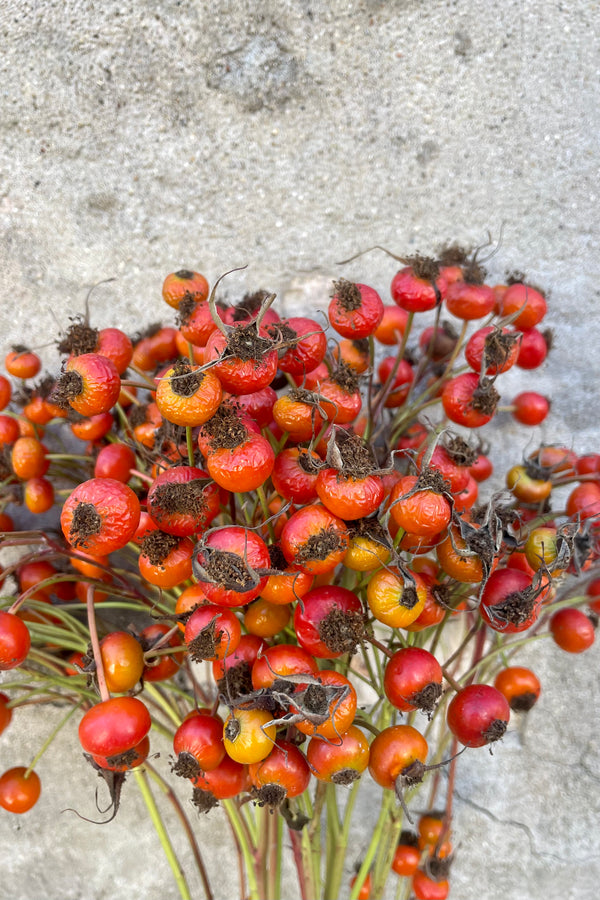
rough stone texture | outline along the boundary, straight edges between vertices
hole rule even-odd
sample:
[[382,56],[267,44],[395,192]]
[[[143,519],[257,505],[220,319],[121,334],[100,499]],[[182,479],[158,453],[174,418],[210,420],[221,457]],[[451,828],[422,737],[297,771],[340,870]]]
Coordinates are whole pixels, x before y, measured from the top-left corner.
[[[550,434],[580,450],[597,448],[600,368],[593,331],[599,327],[598,190],[598,3],[506,0],[501,6],[480,0],[362,0],[166,2],[3,1],[0,5],[0,224],[0,316],[3,349],[26,336],[32,345],[44,344],[83,307],[87,288],[101,279],[117,278],[92,293],[92,323],[134,329],[171,313],[158,301],[163,275],[183,266],[197,268],[212,279],[233,266],[249,265],[225,283],[230,297],[256,286],[276,290],[291,309],[326,302],[333,275],[369,282],[386,294],[397,263],[375,252],[341,268],[335,262],[378,242],[397,253],[431,250],[449,238],[475,244],[502,237],[499,252],[487,264],[498,281],[506,269],[525,269],[533,281],[550,287],[550,321],[557,333],[550,363],[531,376],[531,387],[554,395],[552,416],[532,437],[503,414],[497,424],[507,456]],[[573,659],[545,644],[535,650],[545,690],[539,705],[493,755],[472,750],[460,760],[452,896],[468,900],[595,897],[600,868],[595,825],[598,815],[598,651]],[[45,793],[37,810],[22,819],[0,816],[0,837],[6,850],[0,895],[27,898],[176,897],[153,831],[138,826],[143,810],[132,784],[116,822],[101,830],[59,811],[69,805],[92,817],[94,781],[65,730],[39,766]],[[30,758],[59,716],[49,711],[41,724],[30,708],[0,740],[1,768]],[[210,868],[226,896],[237,896],[235,866],[222,849],[226,828],[218,816],[199,825]],[[366,799],[357,857],[364,848],[373,805]],[[507,399],[516,385],[508,378]]]

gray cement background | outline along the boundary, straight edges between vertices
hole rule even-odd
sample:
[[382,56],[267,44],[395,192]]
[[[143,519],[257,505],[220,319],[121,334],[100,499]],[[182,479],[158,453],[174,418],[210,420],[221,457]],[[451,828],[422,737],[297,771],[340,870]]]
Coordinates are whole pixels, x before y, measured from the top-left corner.
[[[249,264],[227,282],[232,295],[262,286],[274,290],[292,307],[325,302],[333,274],[371,283],[386,296],[397,264],[377,252],[341,268],[335,262],[378,242],[398,253],[430,251],[449,238],[475,244],[502,235],[502,245],[488,267],[497,281],[507,269],[522,269],[550,291],[549,323],[556,328],[556,346],[544,368],[531,375],[531,387],[553,395],[552,417],[533,436],[501,416],[495,438],[514,459],[530,441],[551,435],[581,451],[599,448],[598,184],[600,7],[597,2],[451,0],[232,2],[113,2],[0,0],[0,314],[2,354],[16,340],[44,344],[82,308],[87,287],[103,278],[118,277],[92,294],[93,324],[130,329],[171,315],[159,298],[164,274],[184,266],[200,269],[211,280],[233,266]],[[600,872],[598,650],[574,659],[543,643],[534,652],[545,693],[523,729],[519,723],[494,755],[472,752],[460,760],[452,897],[468,900],[595,899]],[[136,826],[142,810],[131,785],[116,823],[99,830],[59,811],[69,805],[91,815],[94,791],[67,730],[39,767],[45,790],[37,809],[23,818],[0,816],[0,897],[81,900],[176,897],[153,831]],[[13,728],[0,738],[0,769],[30,758],[53,725],[52,711],[40,723],[32,712],[22,710]],[[212,872],[227,897],[237,897],[234,863],[222,848],[226,830],[218,817],[198,822]],[[365,799],[356,855],[366,843],[371,805]]]

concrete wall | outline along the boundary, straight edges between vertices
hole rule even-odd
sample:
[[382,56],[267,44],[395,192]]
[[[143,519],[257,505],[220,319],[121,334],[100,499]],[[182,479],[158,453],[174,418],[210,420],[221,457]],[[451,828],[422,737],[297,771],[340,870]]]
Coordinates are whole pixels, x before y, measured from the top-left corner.
[[[2,0],[0,7],[0,312],[2,350],[26,336],[31,344],[44,344],[83,307],[87,287],[103,278],[118,278],[92,294],[92,323],[133,329],[170,314],[159,299],[163,275],[183,266],[197,268],[213,280],[231,266],[249,265],[227,281],[230,294],[267,286],[293,305],[327,301],[329,278],[340,275],[371,283],[386,295],[397,264],[377,252],[341,268],[335,262],[377,242],[400,254],[433,249],[448,239],[480,245],[490,236],[502,245],[488,267],[498,281],[507,269],[522,269],[551,292],[549,321],[557,330],[551,361],[531,378],[532,388],[553,393],[553,413],[534,439],[552,435],[581,451],[598,446],[598,187],[598,5],[591,2],[453,0],[341,0],[113,2]],[[598,842],[598,652],[571,659],[544,643],[535,653],[545,692],[540,704],[491,757],[484,751],[467,753],[460,761],[452,896],[467,899],[593,898],[600,873]],[[0,815],[3,865],[0,896],[59,900],[176,896],[151,830],[139,827],[140,808],[132,785],[115,824],[98,830],[59,810],[72,805],[88,816],[93,810],[91,781],[67,730],[58,739],[56,752],[39,764],[45,793],[36,811],[21,819]],[[56,717],[27,710],[0,740],[0,769],[30,758]],[[213,874],[223,879],[223,896],[237,896],[233,863],[219,851],[226,832],[218,817],[198,825]],[[502,416],[499,423],[505,450],[515,459],[531,436]]]

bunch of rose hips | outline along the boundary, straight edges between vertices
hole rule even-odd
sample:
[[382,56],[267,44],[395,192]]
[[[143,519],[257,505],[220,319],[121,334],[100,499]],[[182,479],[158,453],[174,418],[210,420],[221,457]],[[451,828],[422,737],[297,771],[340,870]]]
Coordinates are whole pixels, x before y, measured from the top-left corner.
[[[600,454],[579,456],[564,447],[544,445],[507,471],[505,492],[479,499],[479,486],[492,475],[492,462],[478,432],[498,411],[500,378],[509,368],[536,369],[549,350],[549,333],[539,329],[547,309],[543,292],[521,279],[490,287],[478,259],[453,245],[436,260],[418,256],[407,259],[392,280],[390,305],[373,288],[341,279],[333,284],[326,330],[315,315],[281,318],[273,308],[274,295],[259,290],[234,305],[221,305],[202,274],[185,270],[166,277],[162,298],[177,311],[177,322],[133,339],[117,328],[97,329],[80,317],[57,342],[64,359],[60,374],[41,377],[39,357],[22,346],[8,353],[0,383],[0,523],[4,546],[21,556],[2,573],[17,580],[16,596],[4,596],[0,613],[0,670],[20,669],[0,693],[0,731],[20,705],[60,701],[69,712],[80,711],[79,742],[87,759],[115,791],[132,769],[137,779],[186,779],[199,811],[221,803],[231,821],[252,897],[279,897],[260,832],[282,815],[304,896],[339,896],[352,803],[339,813],[336,790],[353,794],[366,769],[383,789],[380,818],[351,886],[351,897],[381,897],[390,869],[406,880],[406,892],[421,900],[449,896],[453,776],[460,749],[487,746],[503,738],[512,711],[528,711],[540,696],[540,680],[527,668],[508,664],[530,636],[546,630],[563,650],[578,654],[594,642],[594,614],[600,611],[600,578],[594,578],[600,509]],[[29,767],[17,766],[0,776],[0,806],[16,814],[28,811],[40,797],[40,780],[32,766],[51,743],[50,737]],[[61,513],[58,531],[14,531],[9,506]],[[527,390],[506,406],[522,424],[539,424],[550,410],[547,398]],[[430,793],[416,832],[404,830],[412,794],[423,785]],[[169,763],[149,758],[151,730],[168,735],[174,749]],[[325,803],[328,823],[324,855],[317,826]],[[587,573],[587,594],[579,597],[572,577]],[[117,631],[102,611],[120,612],[125,625]],[[439,777],[442,765],[450,771],[444,790]]]

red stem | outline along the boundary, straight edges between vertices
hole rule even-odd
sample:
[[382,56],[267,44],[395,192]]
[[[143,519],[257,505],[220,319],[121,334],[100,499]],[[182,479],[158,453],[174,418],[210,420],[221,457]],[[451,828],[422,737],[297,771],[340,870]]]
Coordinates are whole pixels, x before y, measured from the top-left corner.
[[462,687],[458,681],[456,681],[446,668],[442,666],[443,677],[456,692],[460,692],[462,689]]
[[146,474],[136,469],[130,469],[130,475],[134,476],[144,482],[148,484],[153,484],[153,479]]
[[309,898],[307,893],[304,868],[302,855],[301,842],[300,837],[298,832],[288,826],[288,832],[292,848],[292,852],[298,875],[298,881],[300,888],[301,896],[302,900],[313,900],[313,898]]
[[238,866],[240,886],[240,896],[241,900],[248,900],[246,885],[244,862],[241,845],[238,837],[229,815],[226,816],[236,848],[238,862]]
[[[482,623],[477,633],[475,646],[474,647],[472,660],[470,668],[474,668],[482,658],[485,645],[487,628]],[[474,683],[476,673],[475,670],[466,683],[468,684]]]
[[[144,653],[144,660],[149,659],[156,655],[156,651],[166,646],[173,635],[179,633],[179,626],[178,624],[174,626],[154,643],[149,650]],[[174,647],[171,648],[173,654],[181,652],[181,647]]]
[[372,636],[368,635],[365,635],[365,639],[387,656],[390,660],[394,655],[384,644]]
[[456,768],[457,758],[458,760],[457,750],[458,742],[456,738],[453,738],[450,750],[451,759],[448,771],[447,796],[444,817],[444,826],[438,840],[436,847],[436,851],[440,848],[449,835],[451,826],[452,813]]
[[106,701],[110,699],[110,695],[107,685],[104,671],[100,646],[96,624],[94,601],[94,586],[88,583],[86,587],[86,605],[89,631],[91,644],[96,668],[96,675],[99,691],[102,701]]

